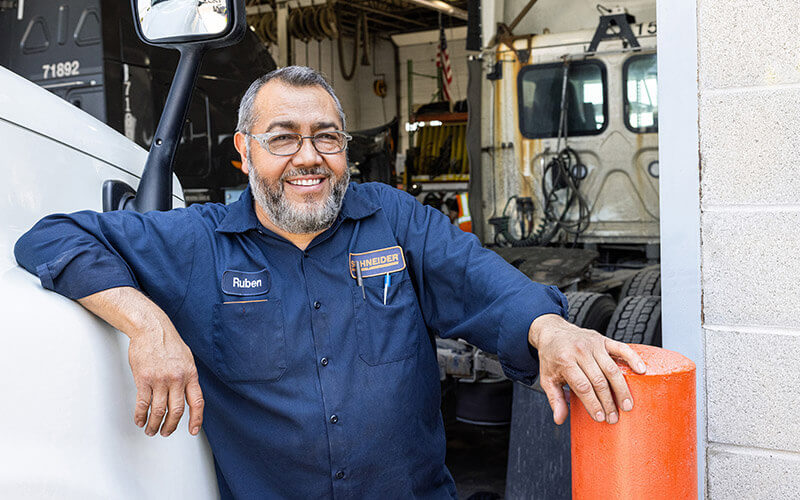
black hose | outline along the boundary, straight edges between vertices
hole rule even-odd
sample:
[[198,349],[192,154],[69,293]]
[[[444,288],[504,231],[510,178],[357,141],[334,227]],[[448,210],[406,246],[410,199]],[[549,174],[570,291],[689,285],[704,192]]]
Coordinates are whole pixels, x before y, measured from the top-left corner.
[[[510,197],[505,206],[502,216],[490,219],[490,223],[495,226],[495,244],[502,246],[522,247],[527,246],[543,246],[549,244],[561,231],[576,238],[588,228],[590,221],[590,209],[588,203],[580,190],[581,179],[579,174],[585,170],[578,154],[570,148],[565,148],[554,157],[544,168],[542,180],[543,209],[542,220],[538,228],[533,231],[533,208],[531,203],[530,209],[520,215],[521,236],[517,238],[510,233],[511,218],[508,214],[509,205],[517,196]],[[577,221],[567,221],[567,216],[573,206],[577,206],[578,216]],[[557,210],[557,204],[562,199],[566,199],[561,210]],[[527,230],[523,230],[527,221]]]

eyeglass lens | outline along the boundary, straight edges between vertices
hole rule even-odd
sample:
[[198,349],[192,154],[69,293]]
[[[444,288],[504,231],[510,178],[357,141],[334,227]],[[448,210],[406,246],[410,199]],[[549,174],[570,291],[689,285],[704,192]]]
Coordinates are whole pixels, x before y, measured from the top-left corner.
[[[311,139],[313,145],[319,153],[337,153],[342,151],[346,145],[346,136],[339,132],[325,132],[314,135]],[[275,154],[283,155],[294,154],[300,150],[302,143],[302,136],[299,134],[281,134],[270,138],[267,142],[268,150]]]

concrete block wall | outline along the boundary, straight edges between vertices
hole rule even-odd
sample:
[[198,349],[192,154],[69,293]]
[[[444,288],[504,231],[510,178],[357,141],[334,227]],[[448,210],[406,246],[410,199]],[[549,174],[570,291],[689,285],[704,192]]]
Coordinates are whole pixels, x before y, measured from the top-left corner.
[[800,396],[795,389],[800,383],[800,191],[800,40],[798,29],[800,6],[797,2],[718,0],[696,0],[697,10],[701,216],[701,275],[705,345],[705,382],[707,409],[707,497],[712,498],[800,498]]

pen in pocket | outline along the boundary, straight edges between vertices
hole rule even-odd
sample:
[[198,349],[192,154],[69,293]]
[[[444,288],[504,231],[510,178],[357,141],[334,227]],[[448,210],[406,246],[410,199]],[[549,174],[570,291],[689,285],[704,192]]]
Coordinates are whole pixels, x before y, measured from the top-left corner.
[[387,302],[387,297],[388,289],[390,285],[391,281],[390,273],[386,273],[384,281],[383,302],[385,306]]
[[361,288],[362,294],[363,299],[366,300],[365,291],[364,287],[361,267],[361,263],[360,261],[356,261],[356,267],[357,285]]

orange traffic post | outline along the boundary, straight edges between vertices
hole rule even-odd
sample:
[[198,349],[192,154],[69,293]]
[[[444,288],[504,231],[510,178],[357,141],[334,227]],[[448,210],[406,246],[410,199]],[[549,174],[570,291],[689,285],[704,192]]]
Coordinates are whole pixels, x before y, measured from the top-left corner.
[[573,500],[600,499],[663,499],[676,500],[697,498],[696,402],[695,395],[695,365],[691,360],[675,352],[651,346],[633,344],[632,348],[639,354],[647,366],[646,374],[638,375],[622,362],[618,362],[630,389],[635,405],[631,412],[621,412],[617,424],[599,423],[590,417],[576,397],[572,397],[571,427],[572,495]]

